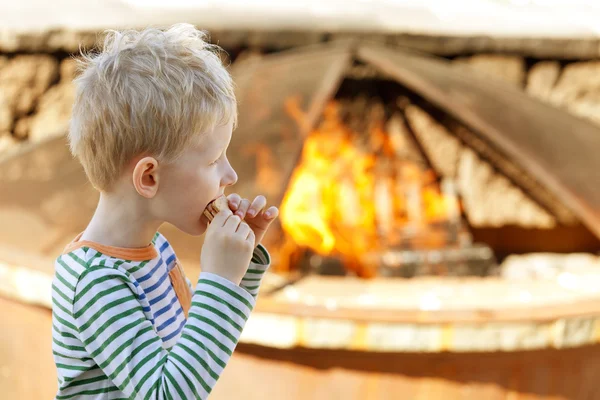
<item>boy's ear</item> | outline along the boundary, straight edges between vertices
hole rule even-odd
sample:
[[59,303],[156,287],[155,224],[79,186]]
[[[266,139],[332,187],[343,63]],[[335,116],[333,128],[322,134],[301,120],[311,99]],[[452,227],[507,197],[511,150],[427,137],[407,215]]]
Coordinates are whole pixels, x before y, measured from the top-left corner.
[[137,192],[142,196],[149,199],[153,198],[157,193],[159,184],[158,161],[152,157],[144,157],[135,164],[132,175],[133,180],[133,184]]

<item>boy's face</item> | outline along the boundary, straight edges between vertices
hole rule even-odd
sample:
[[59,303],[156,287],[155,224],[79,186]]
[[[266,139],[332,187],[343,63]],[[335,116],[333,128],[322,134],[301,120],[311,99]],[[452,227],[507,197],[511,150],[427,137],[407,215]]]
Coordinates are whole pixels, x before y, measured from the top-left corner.
[[226,154],[232,135],[232,123],[218,127],[202,136],[199,143],[189,147],[176,162],[161,167],[159,187],[156,198],[156,212],[159,218],[174,225],[181,230],[192,235],[199,235],[205,232],[208,222],[203,212],[208,203],[223,193],[225,188],[237,182],[237,175],[228,161]]

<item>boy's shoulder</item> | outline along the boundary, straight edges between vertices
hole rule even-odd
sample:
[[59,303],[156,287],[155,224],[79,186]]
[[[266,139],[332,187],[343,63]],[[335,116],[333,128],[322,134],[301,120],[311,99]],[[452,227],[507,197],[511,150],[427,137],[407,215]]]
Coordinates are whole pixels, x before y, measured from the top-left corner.
[[[78,247],[67,247],[63,253],[56,258],[55,265],[55,276],[59,279],[73,281],[75,283],[80,280],[82,276],[96,270],[109,270],[120,275],[127,277],[136,269],[145,265],[147,261],[136,261],[128,259],[127,255],[111,254],[98,249],[91,245],[85,245]],[[169,242],[161,233],[157,232],[153,238],[151,244],[155,249],[156,255],[167,256],[175,254]]]
[[76,282],[87,272],[97,269],[103,269],[118,270],[120,265],[126,263],[127,261],[108,256],[88,246],[84,246],[79,248],[67,251],[57,257],[55,263],[55,275],[60,279],[61,275],[65,280],[65,276]]

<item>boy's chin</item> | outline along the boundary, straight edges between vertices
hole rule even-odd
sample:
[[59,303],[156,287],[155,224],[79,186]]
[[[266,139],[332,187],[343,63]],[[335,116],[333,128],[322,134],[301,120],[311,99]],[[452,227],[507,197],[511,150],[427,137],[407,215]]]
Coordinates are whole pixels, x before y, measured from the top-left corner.
[[208,221],[206,221],[205,217],[204,217],[199,220],[184,227],[178,227],[180,230],[189,235],[194,236],[199,236],[205,233],[208,225]]

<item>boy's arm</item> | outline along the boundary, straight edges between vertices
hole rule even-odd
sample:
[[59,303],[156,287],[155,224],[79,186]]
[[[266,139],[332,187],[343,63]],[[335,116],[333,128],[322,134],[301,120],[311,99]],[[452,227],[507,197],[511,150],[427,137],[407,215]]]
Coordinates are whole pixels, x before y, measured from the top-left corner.
[[240,286],[246,290],[256,299],[264,274],[270,266],[270,256],[265,247],[260,244],[255,248],[249,267],[241,281]]
[[254,305],[254,299],[248,292],[224,278],[210,273],[201,273],[192,301],[188,319],[178,342],[169,352],[162,347],[162,341],[145,315],[139,300],[143,295],[131,283],[125,273],[115,269],[98,266],[89,268],[80,276],[76,286],[72,312],[79,335],[88,354],[110,379],[130,399],[163,399],[168,398],[205,399],[210,393],[236,346],[243,327]]

